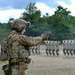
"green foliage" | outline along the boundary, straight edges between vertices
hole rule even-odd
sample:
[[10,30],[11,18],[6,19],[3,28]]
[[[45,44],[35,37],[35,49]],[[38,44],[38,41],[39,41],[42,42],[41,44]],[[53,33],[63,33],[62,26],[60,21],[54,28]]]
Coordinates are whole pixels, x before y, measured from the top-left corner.
[[49,16],[48,22],[51,23],[51,27],[53,34],[52,35],[52,39],[59,40],[63,41],[61,40],[66,39],[70,39],[71,37],[70,38],[71,33],[71,29],[70,26],[72,23],[71,24],[69,20],[71,19],[70,12],[71,11],[67,11],[66,7],[65,10],[63,7],[59,6],[58,6],[57,10],[56,10],[54,15],[50,17]]
[[41,11],[36,9],[38,8],[35,6],[35,3],[31,3],[25,8],[25,12],[22,14],[21,18],[22,18],[29,21],[33,24],[33,23],[38,21],[41,15]]
[[[28,36],[39,36],[42,32],[47,31],[51,31],[52,33],[52,34],[49,38],[49,39],[54,40],[61,40],[62,41],[64,39],[74,39],[75,37],[74,33],[75,35],[75,17],[70,15],[71,12],[66,9],[68,8],[63,8],[62,6],[58,6],[56,10],[52,16],[48,16],[50,15],[47,13],[42,18],[41,15],[41,11],[37,9],[37,6],[36,8],[35,3],[30,3],[25,9],[25,10],[22,14],[20,18],[25,19],[23,20],[30,21],[31,22],[31,26],[26,29],[27,32],[25,34]],[[10,18],[8,22],[9,23],[2,23],[4,24],[0,23],[0,40],[6,36],[11,30],[11,26],[12,22],[14,19],[15,18]]]
[[4,23],[0,24],[0,41],[10,33],[11,29],[8,23]]

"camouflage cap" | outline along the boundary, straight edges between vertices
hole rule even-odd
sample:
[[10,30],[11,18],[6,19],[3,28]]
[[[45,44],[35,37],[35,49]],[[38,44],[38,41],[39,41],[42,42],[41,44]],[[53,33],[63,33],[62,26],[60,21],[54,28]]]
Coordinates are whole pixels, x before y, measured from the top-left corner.
[[18,29],[20,31],[24,28],[25,28],[30,25],[30,22],[28,22],[22,19],[15,19],[13,22],[12,27]]

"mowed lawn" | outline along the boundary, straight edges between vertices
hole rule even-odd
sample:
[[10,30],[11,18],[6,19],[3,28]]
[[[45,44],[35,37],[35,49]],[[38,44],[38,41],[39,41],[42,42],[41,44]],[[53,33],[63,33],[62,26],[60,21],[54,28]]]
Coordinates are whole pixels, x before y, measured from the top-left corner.
[[[30,57],[32,60],[32,62],[31,62],[27,71],[27,75],[75,75],[75,56],[71,57],[73,56],[66,57],[63,55],[62,50],[62,46],[60,46],[60,53],[59,57],[51,56],[47,56],[45,52],[45,46],[43,45],[41,45],[41,54],[39,55],[31,55]],[[0,63],[0,75],[4,75],[2,73],[1,66],[6,63],[4,62],[5,63],[1,62]]]

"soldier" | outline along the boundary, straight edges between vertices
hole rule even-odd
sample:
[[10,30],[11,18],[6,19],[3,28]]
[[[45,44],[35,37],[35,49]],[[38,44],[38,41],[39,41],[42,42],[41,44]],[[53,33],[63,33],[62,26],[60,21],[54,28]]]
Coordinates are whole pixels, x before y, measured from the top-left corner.
[[49,42],[49,51],[50,57],[52,54],[51,42]]
[[55,44],[53,40],[52,47],[52,53],[54,57],[55,55]]
[[70,42],[71,41],[67,40],[67,48],[66,53],[67,51],[67,58],[70,54],[70,51],[71,47]]
[[47,56],[49,54],[48,50],[49,52],[49,45],[47,40],[46,45],[46,52]]
[[71,39],[69,47],[70,46],[69,48],[70,50],[70,55],[73,56],[73,44]]
[[32,47],[32,54],[35,54],[35,47]]
[[25,72],[27,68],[28,70],[28,66],[31,61],[30,57],[29,59],[30,54],[29,47],[35,46],[41,43],[42,40],[46,40],[48,35],[49,34],[42,33],[41,36],[37,37],[28,37],[24,35],[23,35],[26,30],[26,27],[30,25],[30,22],[28,22],[22,19],[15,19],[13,22],[12,27],[12,31],[8,36],[7,45],[8,43],[8,59],[6,59],[10,62],[9,63],[3,66],[3,68],[5,75],[25,75]]
[[36,46],[35,50],[36,54],[40,54],[40,45]]
[[55,45],[56,49],[56,56],[59,56],[59,45],[58,41]]
[[66,57],[66,45],[67,44],[63,43],[63,52]]
[[63,52],[65,56],[69,56],[69,41],[68,40],[64,40],[63,43]]
[[75,39],[73,45],[73,51],[75,57]]

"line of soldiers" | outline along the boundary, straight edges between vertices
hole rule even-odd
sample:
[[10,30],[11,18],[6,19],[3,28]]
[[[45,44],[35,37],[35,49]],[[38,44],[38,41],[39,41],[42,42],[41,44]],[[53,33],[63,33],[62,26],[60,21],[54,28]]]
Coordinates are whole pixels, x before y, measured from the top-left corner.
[[59,43],[61,42],[57,41],[45,41],[46,47],[46,55],[55,56],[59,56]]
[[40,45],[37,46],[31,47],[30,48],[30,54],[40,54]]
[[63,52],[65,56],[75,56],[75,40],[63,40]]
[[[60,41],[45,41],[46,48],[45,46],[46,50],[45,48],[46,55],[55,56],[59,56],[59,45]],[[63,44],[62,42],[63,46],[63,54],[66,56],[75,56],[75,40],[63,40]],[[36,46],[30,48],[30,53],[33,54],[40,54],[40,45]]]

